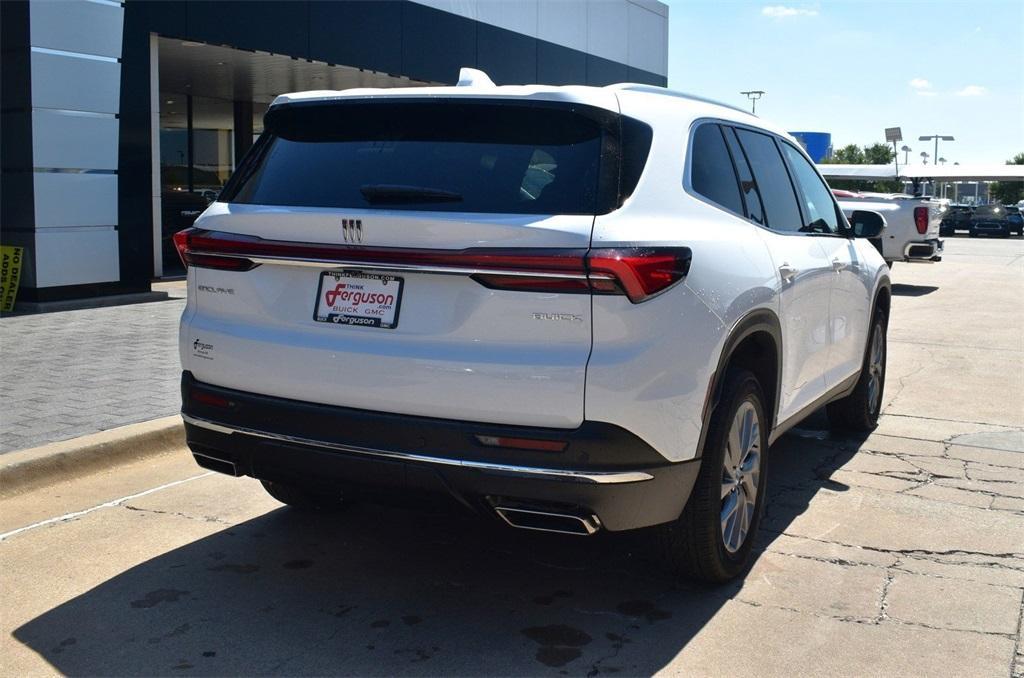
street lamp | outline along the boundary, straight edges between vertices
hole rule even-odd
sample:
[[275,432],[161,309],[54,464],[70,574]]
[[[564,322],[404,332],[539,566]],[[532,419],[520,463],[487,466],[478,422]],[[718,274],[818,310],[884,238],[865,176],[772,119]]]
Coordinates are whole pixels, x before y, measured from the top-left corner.
[[909,154],[912,150],[909,146],[905,145],[903,145],[900,150],[904,152],[905,154],[905,165],[909,165]]
[[925,141],[934,140],[935,144],[935,153],[934,157],[938,159],[938,144],[939,140],[948,141],[953,141],[955,140],[953,136],[934,134],[936,135],[924,136],[920,136],[918,141]]
[[759,90],[753,90],[751,91],[742,91],[741,94],[745,95],[751,100],[752,106],[752,114],[756,114],[756,101],[760,99],[765,93],[765,91]]

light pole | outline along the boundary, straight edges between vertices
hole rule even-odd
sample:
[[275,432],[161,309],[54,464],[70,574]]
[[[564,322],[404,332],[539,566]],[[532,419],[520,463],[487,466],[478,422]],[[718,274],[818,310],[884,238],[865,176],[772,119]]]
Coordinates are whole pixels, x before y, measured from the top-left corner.
[[909,146],[905,145],[903,145],[900,150],[904,152],[905,154],[905,165],[909,165],[909,154],[912,150]]
[[760,99],[765,93],[765,91],[759,90],[752,90],[750,91],[742,91],[741,93],[749,98],[752,104],[752,114],[756,114],[756,101]]
[[934,134],[936,135],[924,136],[920,136],[918,141],[925,141],[934,140],[935,144],[935,153],[934,157],[938,159],[938,144],[939,140],[948,141],[953,141],[955,140],[953,136],[946,135],[942,135]]

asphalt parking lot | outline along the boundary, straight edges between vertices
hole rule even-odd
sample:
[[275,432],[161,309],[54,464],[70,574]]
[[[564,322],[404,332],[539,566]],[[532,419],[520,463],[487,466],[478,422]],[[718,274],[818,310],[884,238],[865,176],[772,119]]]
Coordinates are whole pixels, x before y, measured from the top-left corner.
[[867,438],[832,437],[819,416],[783,438],[770,452],[770,505],[759,539],[760,556],[744,580],[715,590],[669,579],[634,536],[601,534],[589,539],[519,533],[454,514],[359,505],[339,514],[311,517],[280,507],[255,482],[202,473],[185,451],[0,500],[0,584],[4,593],[0,673],[120,675],[354,674],[359,675],[623,675],[654,674],[1024,676],[1021,618],[1024,587],[1024,240],[948,239],[945,261],[936,265],[896,264],[884,413],[878,430]]

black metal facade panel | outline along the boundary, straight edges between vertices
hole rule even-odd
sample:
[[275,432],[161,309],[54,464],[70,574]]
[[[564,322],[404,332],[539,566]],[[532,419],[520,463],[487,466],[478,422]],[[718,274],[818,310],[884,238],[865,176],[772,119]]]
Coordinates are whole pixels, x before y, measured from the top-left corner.
[[477,22],[466,18],[411,2],[405,2],[402,6],[402,74],[414,79],[454,84],[457,80],[458,72],[461,66],[477,66]]
[[0,2],[0,115],[0,227],[3,244],[25,247],[20,285],[22,289],[35,286],[34,232],[35,228],[34,207],[31,96],[31,75],[29,27],[29,2],[21,0]]
[[187,25],[188,39],[220,45],[228,45],[242,49],[259,50],[307,59],[309,54],[310,16],[310,3],[303,1],[279,0],[243,0],[221,1],[212,0],[189,2],[187,8]]
[[538,39],[505,29],[484,24],[477,24],[477,54],[476,67],[486,72],[497,85],[514,85],[533,84],[538,82],[537,66],[538,62]]
[[122,49],[118,169],[118,233],[121,292],[148,291],[153,268],[152,169],[152,153],[150,91],[150,18],[147,12],[148,6],[161,4],[129,2],[125,7]]
[[538,80],[540,84],[560,85],[577,84],[586,84],[586,53],[561,46],[542,40],[538,40],[537,60]]
[[366,69],[391,74],[402,74],[402,7],[405,3],[393,0],[358,0],[347,2],[310,2],[309,45],[309,57],[314,60]]
[[586,57],[587,79],[586,84],[594,86],[603,86],[609,84],[629,81],[628,76],[628,67],[624,64],[587,53]]

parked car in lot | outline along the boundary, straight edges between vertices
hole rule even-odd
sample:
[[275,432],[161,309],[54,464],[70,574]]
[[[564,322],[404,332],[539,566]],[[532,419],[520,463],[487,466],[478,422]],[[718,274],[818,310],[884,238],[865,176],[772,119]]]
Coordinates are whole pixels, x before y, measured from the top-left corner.
[[1020,235],[1024,235],[1024,219],[1019,208],[1015,206],[1004,206],[1006,213],[1006,218],[1010,225],[1011,232]]
[[944,214],[940,222],[940,236],[952,236],[958,230],[969,230],[970,223],[974,209],[969,205],[954,205],[950,206],[949,210]]
[[862,193],[856,197],[839,197],[839,204],[848,217],[854,210],[866,210],[878,212],[884,216],[887,224],[884,233],[877,243],[884,258],[890,267],[897,261],[914,262],[940,262],[944,246],[940,238],[940,223],[945,209],[938,201],[902,195],[895,197],[891,194],[871,194],[878,197],[869,197]]
[[188,268],[188,301],[180,326],[183,408],[188,443],[201,467],[258,478],[275,498],[299,508],[331,507],[353,501],[423,503],[440,497],[518,528],[582,535],[647,527],[671,568],[712,582],[730,579],[746,568],[765,503],[769,445],[822,405],[836,427],[864,431],[876,426],[884,386],[890,289],[887,267],[870,242],[885,226],[879,213],[854,211],[850,224],[806,154],[782,129],[732,107],[642,84],[596,87],[494,86],[482,73],[464,70],[459,86],[301,93],[278,96],[265,117],[265,130],[214,205],[174,240]]
[[1013,229],[1013,224],[1008,218],[1007,210],[1001,205],[984,205],[974,208],[969,226],[969,234],[971,238],[983,235],[994,235],[1002,237],[1009,237]]

